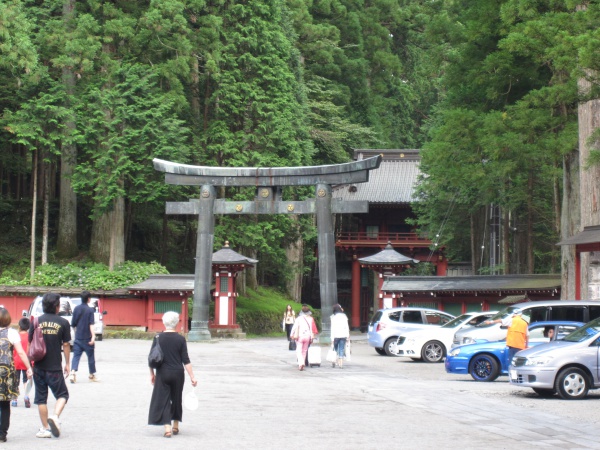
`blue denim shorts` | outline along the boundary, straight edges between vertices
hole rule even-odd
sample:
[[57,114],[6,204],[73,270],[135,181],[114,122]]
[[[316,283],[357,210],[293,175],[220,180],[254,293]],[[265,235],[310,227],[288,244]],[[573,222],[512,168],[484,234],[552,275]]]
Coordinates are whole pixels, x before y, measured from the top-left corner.
[[343,358],[345,355],[346,338],[334,338],[334,348],[339,358]]

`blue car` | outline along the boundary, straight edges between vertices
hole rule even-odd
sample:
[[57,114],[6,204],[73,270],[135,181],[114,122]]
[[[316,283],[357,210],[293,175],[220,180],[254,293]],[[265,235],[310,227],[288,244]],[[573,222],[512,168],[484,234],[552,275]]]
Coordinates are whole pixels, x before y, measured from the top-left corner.
[[[448,353],[445,362],[445,368],[448,373],[463,374],[470,374],[475,381],[494,381],[499,375],[507,375],[510,363],[507,359],[506,342],[503,340],[494,342],[482,341],[472,344],[455,347]],[[584,325],[584,323],[571,321],[542,321],[529,325],[529,338],[528,342],[529,348],[553,340],[559,340],[576,329]]]

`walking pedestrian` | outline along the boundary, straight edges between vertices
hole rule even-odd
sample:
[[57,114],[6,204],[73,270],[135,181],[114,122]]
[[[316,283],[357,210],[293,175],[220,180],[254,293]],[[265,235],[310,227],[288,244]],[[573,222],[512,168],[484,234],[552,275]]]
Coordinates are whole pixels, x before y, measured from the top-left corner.
[[290,338],[297,341],[297,349],[296,347],[298,366],[299,370],[303,371],[306,365],[308,348],[312,342],[316,333],[317,328],[315,322],[310,313],[309,306],[306,304],[302,304],[302,311],[292,327]]
[[32,372],[30,364],[26,354],[21,344],[21,339],[18,333],[15,329],[10,328],[11,320],[10,314],[6,308],[0,306],[0,442],[6,442],[8,430],[10,425],[11,407],[11,400],[18,396],[19,379],[15,369],[13,357],[13,351],[17,352],[26,367],[26,374],[27,378],[31,378]]
[[[71,336],[69,323],[65,318],[58,315],[60,307],[60,296],[55,293],[47,293],[43,295],[42,304],[43,314],[37,318],[38,325],[42,331],[43,337],[46,347],[46,355],[40,360],[35,362],[33,370],[33,378],[35,386],[34,404],[37,404],[42,426],[35,436],[39,438],[60,437],[61,425],[60,416],[69,398],[69,394],[64,378],[69,375],[70,355],[70,344]],[[49,416],[47,402],[49,388],[56,400],[53,415]],[[32,341],[34,332],[33,321],[29,331],[28,342]],[[61,348],[64,355],[65,364],[62,366]]]
[[296,318],[295,313],[290,304],[288,304],[286,308],[286,310],[283,315],[283,321],[284,328],[286,332],[288,341],[290,341],[290,333]]
[[[17,386],[17,392],[20,391],[19,386],[20,388],[21,379],[25,387],[30,377],[27,377],[27,366],[19,354],[15,346],[13,353],[13,358],[16,372]],[[27,354],[28,348],[28,332],[30,325],[30,320],[23,316],[19,321],[18,325],[19,327],[19,335],[21,346],[25,354]],[[24,398],[24,403],[26,408],[30,408],[30,400],[26,392]],[[16,407],[18,404],[18,395],[11,401],[11,406]]]
[[88,305],[91,295],[88,291],[83,291],[81,295],[82,303],[75,307],[72,318],[71,325],[75,330],[75,336],[73,348],[73,360],[69,380],[72,384],[76,382],[78,367],[81,356],[85,352],[88,360],[89,380],[95,382],[99,380],[96,374],[95,355],[94,308]]
[[[350,335],[349,333],[348,318],[339,304],[335,304],[333,307],[333,315],[330,316],[331,328],[331,333],[330,335],[333,346],[337,354],[337,364],[340,369],[343,368],[343,361],[345,354],[346,342]],[[332,367],[335,367],[335,363],[332,362]]]
[[179,424],[182,420],[182,395],[185,378],[184,367],[191,380],[191,384],[195,387],[197,383],[189,357],[185,338],[176,332],[176,327],[179,322],[179,314],[171,311],[164,314],[162,320],[166,330],[155,337],[150,351],[159,344],[163,354],[163,362],[156,371],[150,367],[151,382],[154,386],[150,404],[148,420],[148,425],[164,425],[164,436],[168,438],[179,433]]

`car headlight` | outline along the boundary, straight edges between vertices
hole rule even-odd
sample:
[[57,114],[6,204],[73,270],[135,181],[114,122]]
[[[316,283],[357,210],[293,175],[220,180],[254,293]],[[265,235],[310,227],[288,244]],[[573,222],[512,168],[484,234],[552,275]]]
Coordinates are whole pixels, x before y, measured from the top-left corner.
[[462,345],[472,344],[476,343],[476,340],[474,338],[470,337],[464,337],[462,343]]
[[540,356],[536,357],[531,357],[527,358],[525,362],[525,366],[537,366],[546,365],[550,363],[553,358],[552,356]]
[[449,354],[449,355],[454,357],[455,356],[459,355],[461,351],[461,349],[460,348],[456,348],[452,350],[451,350]]

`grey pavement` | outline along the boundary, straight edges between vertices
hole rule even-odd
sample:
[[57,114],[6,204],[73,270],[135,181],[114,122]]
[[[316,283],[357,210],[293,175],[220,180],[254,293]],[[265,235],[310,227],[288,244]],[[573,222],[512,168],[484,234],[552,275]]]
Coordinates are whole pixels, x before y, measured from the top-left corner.
[[[107,340],[97,343],[97,365],[101,383],[87,381],[87,361],[84,355],[80,364],[78,382],[68,385],[71,397],[62,416],[62,436],[57,439],[38,439],[35,434],[40,425],[36,407],[25,409],[20,398],[19,407],[13,408],[7,446],[31,449],[45,448],[78,449],[182,449],[187,448],[222,449],[377,449],[416,448],[472,449],[484,447],[493,449],[514,448],[600,448],[600,431],[594,418],[588,421],[554,414],[545,406],[562,404],[560,399],[551,404],[535,398],[527,408],[506,400],[510,387],[506,382],[484,386],[489,392],[482,391],[480,383],[471,391],[473,384],[446,377],[441,365],[404,365],[413,369],[442,372],[428,380],[403,371],[399,358],[380,357],[367,345],[363,336],[354,340],[352,359],[342,370],[331,367],[324,359],[321,366],[299,372],[295,363],[295,353],[288,351],[285,339],[272,338],[188,343],[189,352],[199,384],[196,390],[200,407],[194,411],[185,410],[180,434],[169,439],[162,437],[162,427],[147,426],[148,407],[152,388],[146,363],[151,341],[123,340]],[[184,395],[192,389],[187,376]],[[51,411],[55,401],[51,398],[49,405]]]

